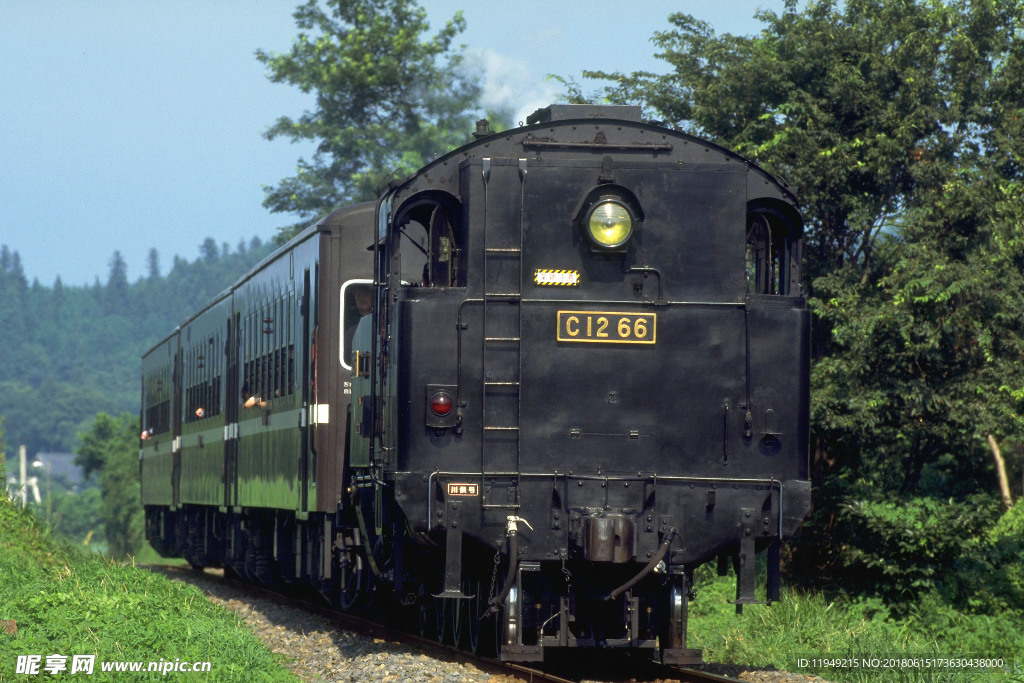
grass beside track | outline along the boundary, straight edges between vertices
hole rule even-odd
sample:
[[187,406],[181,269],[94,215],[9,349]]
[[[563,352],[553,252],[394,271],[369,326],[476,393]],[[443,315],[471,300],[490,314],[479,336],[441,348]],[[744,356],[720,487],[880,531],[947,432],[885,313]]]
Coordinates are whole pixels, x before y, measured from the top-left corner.
[[[94,672],[89,680],[297,681],[281,662],[234,614],[207,601],[194,587],[68,546],[52,537],[50,531],[29,512],[0,496],[0,622],[16,622],[17,636],[0,627],[0,682],[50,677],[45,670],[48,655],[67,656],[63,676],[70,676],[73,655],[95,655]],[[831,681],[1024,681],[1024,615],[1017,613],[986,615],[960,613],[934,596],[925,596],[906,616],[894,617],[880,599],[846,599],[790,590],[773,606],[748,606],[740,617],[727,601],[734,596],[734,576],[716,577],[711,566],[698,571],[698,599],[690,604],[689,646],[702,648],[705,661],[817,674]],[[885,666],[887,660],[966,657],[1003,658],[1007,671],[937,669],[920,666]],[[211,662],[210,673],[103,673],[102,662],[160,662]],[[37,676],[15,674],[18,655],[41,655]],[[846,667],[814,665],[814,660],[842,661]]]
[[[994,616],[962,614],[933,596],[925,596],[906,617],[894,618],[881,600],[871,598],[850,600],[819,594],[785,590],[782,600],[769,606],[748,604],[740,616],[727,601],[735,597],[735,576],[717,577],[712,567],[702,567],[697,578],[698,598],[690,605],[689,646],[702,648],[705,661],[742,664],[818,675],[833,682],[918,681],[1024,681],[1024,615],[1013,613]],[[1005,670],[937,668],[928,658],[1004,658]],[[814,666],[814,660],[830,660],[829,665]]]
[[[0,496],[0,621],[16,622],[17,636],[0,629],[0,681],[27,680],[51,676],[45,671],[49,655],[62,655],[67,658],[58,676],[70,676],[73,655],[95,655],[94,673],[88,680],[175,680],[289,682],[297,680],[237,616],[205,599],[197,589],[135,567],[80,551],[52,538],[49,531],[28,512]],[[101,662],[145,662],[170,663],[211,662],[209,673],[159,672],[103,673]],[[18,655],[41,655],[37,676],[17,675],[16,670]]]

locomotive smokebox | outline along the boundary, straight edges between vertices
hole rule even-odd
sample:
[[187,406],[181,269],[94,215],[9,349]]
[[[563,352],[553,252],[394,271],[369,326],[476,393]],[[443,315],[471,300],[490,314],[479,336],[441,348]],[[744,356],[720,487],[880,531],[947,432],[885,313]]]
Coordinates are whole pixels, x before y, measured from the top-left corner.
[[586,517],[582,521],[582,529],[578,538],[582,545],[580,549],[584,558],[589,561],[600,562],[625,563],[631,561],[635,557],[634,534],[634,523],[629,516],[619,513],[604,513]]

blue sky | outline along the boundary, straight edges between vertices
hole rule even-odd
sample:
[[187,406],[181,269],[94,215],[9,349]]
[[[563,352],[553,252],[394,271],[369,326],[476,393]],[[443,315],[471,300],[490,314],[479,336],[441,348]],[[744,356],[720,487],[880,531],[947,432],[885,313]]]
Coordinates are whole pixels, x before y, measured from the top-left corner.
[[[256,236],[266,240],[295,217],[272,214],[262,207],[263,189],[292,174],[298,157],[310,154],[310,147],[263,139],[262,133],[279,115],[300,115],[309,100],[293,87],[269,83],[254,51],[286,52],[297,30],[291,15],[298,0],[2,0],[0,12],[0,243],[19,253],[27,276],[49,287],[58,275],[69,286],[105,281],[114,249],[122,251],[132,280],[144,275],[149,249],[157,248],[165,274],[177,255],[193,260],[207,236],[233,247]],[[518,119],[555,99],[560,89],[545,78],[551,73],[578,79],[582,69],[631,72],[637,70],[665,71],[649,40],[655,31],[666,29],[670,12],[686,12],[710,23],[716,31],[751,35],[762,27],[753,17],[758,7],[781,11],[783,0],[690,0],[635,2],[593,0],[589,2],[420,0],[435,28],[462,8],[468,25],[459,42],[466,44],[466,58],[481,66],[488,103],[512,107]]]

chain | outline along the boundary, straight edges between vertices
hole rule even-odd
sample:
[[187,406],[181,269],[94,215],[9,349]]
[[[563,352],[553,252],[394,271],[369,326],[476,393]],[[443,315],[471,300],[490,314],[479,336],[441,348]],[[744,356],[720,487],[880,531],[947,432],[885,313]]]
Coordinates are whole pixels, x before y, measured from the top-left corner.
[[493,568],[490,587],[488,595],[488,599],[494,598],[496,595],[495,591],[498,572],[501,559],[501,550],[500,545],[496,549],[496,551],[493,562]]

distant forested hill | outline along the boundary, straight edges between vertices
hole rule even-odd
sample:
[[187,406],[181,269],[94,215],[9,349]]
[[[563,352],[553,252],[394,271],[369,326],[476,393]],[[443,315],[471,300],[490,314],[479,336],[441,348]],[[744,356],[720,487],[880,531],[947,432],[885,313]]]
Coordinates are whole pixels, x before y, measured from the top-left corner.
[[140,354],[272,251],[275,245],[255,239],[249,244],[241,243],[233,250],[208,238],[200,247],[200,258],[190,262],[176,257],[169,273],[161,276],[158,253],[150,252],[147,275],[132,284],[127,279],[127,266],[119,251],[112,255],[107,281],[87,287],[66,287],[58,280],[50,287],[26,280],[18,253],[0,246],[0,416],[6,416],[6,440],[10,450],[26,443],[30,455],[40,451],[73,451],[78,430],[98,412],[138,412]]

